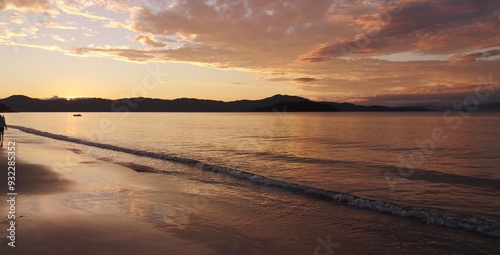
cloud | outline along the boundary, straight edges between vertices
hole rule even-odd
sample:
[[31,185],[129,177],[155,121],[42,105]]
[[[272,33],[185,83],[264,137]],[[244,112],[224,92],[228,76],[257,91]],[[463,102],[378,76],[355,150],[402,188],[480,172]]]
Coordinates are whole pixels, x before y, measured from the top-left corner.
[[301,84],[306,84],[315,82],[319,80],[320,79],[309,77],[290,78],[284,77],[276,77],[274,78],[269,78],[265,79],[268,81],[275,82],[282,82],[284,81],[289,82],[293,82]]
[[402,106],[425,106],[437,109],[447,109],[463,103],[472,98],[482,104],[496,102],[500,102],[500,84],[478,84],[476,85],[446,86],[442,85],[434,87],[423,87],[413,91],[404,91],[399,93],[383,94],[367,97],[351,98],[351,101],[366,105],[379,105]]
[[149,34],[142,34],[136,35],[133,39],[138,42],[146,46],[157,47],[165,47],[167,44],[164,42],[156,38],[155,37],[153,34],[147,33]]
[[[16,47],[18,46],[23,47],[39,49],[51,51],[57,51],[67,53],[71,53],[64,49],[59,46],[53,45],[40,45],[24,43],[12,40],[4,44]],[[0,42],[1,40],[2,39],[0,35]]]
[[318,81],[318,79],[309,77],[303,77],[294,79],[292,80],[299,83],[309,83],[313,82]]
[[441,1],[419,1],[400,2],[399,6],[385,9],[379,9],[375,14],[361,14],[344,17],[351,24],[356,35],[350,38],[342,38],[332,42],[318,44],[315,48],[300,56],[297,60],[308,62],[320,62],[328,59],[349,56],[373,56],[410,51],[425,53],[442,54],[475,47],[491,47],[500,44],[498,20],[499,8],[498,2],[494,0],[477,1],[471,0],[453,1],[449,0]]
[[216,56],[224,56],[227,52],[223,50],[201,45],[190,45],[188,46],[175,49],[132,49],[128,47],[116,47],[112,46],[102,47],[83,47],[70,49],[69,51],[73,55],[85,57],[92,56],[100,56],[118,59],[127,61],[136,62],[154,61],[155,62],[187,62],[195,64],[198,63],[205,63],[205,66],[208,66],[212,59],[215,67],[224,68],[219,62]]
[[311,41],[303,40],[309,36],[314,37],[323,36],[318,33],[323,25],[327,27],[329,23],[321,18],[325,16],[329,1],[321,0],[312,5],[302,1],[242,1],[242,4],[231,6],[230,10],[223,11],[217,4],[212,6],[202,1],[186,0],[179,3],[170,9],[158,12],[147,9],[142,9],[137,12],[132,27],[135,31],[167,35],[196,35],[192,39],[198,43],[208,45],[237,50],[244,54],[249,53],[256,58],[263,58],[262,50],[266,49],[274,51],[272,55],[281,54],[289,60],[293,60],[294,56],[284,56],[290,53],[290,48],[303,48],[302,44],[309,48]]
[[451,61],[457,62],[461,62],[482,61],[487,60],[489,59],[500,55],[500,49],[494,49],[492,50],[491,50],[480,52],[466,54],[458,53],[454,55],[451,57]]
[[93,20],[111,20],[110,18],[100,15],[91,12],[86,10],[89,7],[102,5],[102,4],[90,2],[82,0],[73,0],[71,1],[62,1],[64,2],[59,1],[58,0],[57,5],[54,6],[54,9],[57,9],[67,14],[79,16],[87,18]]
[[[225,0],[137,1],[122,0],[112,1],[97,0],[53,1],[0,1],[0,8],[40,10],[42,14],[52,7],[52,12],[58,14],[37,25],[46,34],[67,38],[80,35],[73,43],[50,48],[79,57],[101,57],[134,62],[183,62],[223,69],[242,70],[255,73],[261,80],[281,86],[285,84],[301,91],[305,94],[349,100],[358,100],[391,95],[402,98],[404,93],[411,94],[418,88],[436,86],[436,93],[446,94],[452,90],[438,90],[439,86],[453,87],[477,84],[477,76],[499,72],[500,27],[498,21],[500,6],[497,0],[439,0],[361,1],[327,0],[304,1],[300,0],[243,0],[229,1]],[[15,30],[25,24],[10,23],[6,35],[0,36],[2,44],[10,44],[9,38],[21,38],[26,45],[37,46],[32,35],[21,29]],[[63,35],[53,28],[62,29],[77,28],[82,31],[66,31]],[[78,24],[65,23],[70,18]]]
[[108,21],[108,23],[106,23],[103,27],[107,28],[122,29],[128,29],[128,26],[125,24],[121,22],[114,21],[110,20],[112,21]]
[[9,41],[13,38],[22,38],[27,36],[27,34],[23,32],[15,31],[13,31],[7,28],[8,29],[1,29],[2,33],[0,33],[0,42],[5,43]]
[[15,24],[20,25],[24,23],[25,15],[24,15],[21,13],[15,12],[17,13],[13,13],[9,14],[9,17],[11,21]]
[[56,29],[69,30],[75,30],[79,29],[79,28],[73,25],[71,25],[57,24],[56,22],[52,21],[42,21],[37,23],[41,25],[42,26],[48,28]]
[[71,55],[83,57],[102,57],[118,59],[133,62],[142,62],[155,59],[155,55],[158,51],[149,51],[151,52],[141,50],[127,49],[115,47],[82,47],[80,48],[74,48],[69,51]]
[[1,0],[0,3],[0,10],[17,9],[17,10],[28,11],[43,11],[49,9],[49,0]]
[[52,39],[56,41],[63,42],[67,41],[66,40],[58,35],[52,35]]

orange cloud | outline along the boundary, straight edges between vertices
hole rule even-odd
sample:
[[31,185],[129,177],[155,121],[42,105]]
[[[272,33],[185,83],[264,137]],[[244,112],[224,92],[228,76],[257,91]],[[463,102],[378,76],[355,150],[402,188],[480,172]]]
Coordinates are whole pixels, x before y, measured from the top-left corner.
[[[471,49],[479,45],[486,47],[491,47],[500,43],[497,36],[500,32],[498,23],[499,6],[497,0],[488,0],[480,1],[466,0],[458,2],[454,1],[422,1],[402,2],[396,12],[389,8],[379,10],[371,14],[350,15],[350,22],[355,28],[356,35],[351,38],[342,38],[330,43],[320,42],[314,49],[298,57],[299,61],[313,62],[324,61],[330,58],[349,56],[360,56],[381,55],[411,51],[415,52],[439,54],[451,53],[457,50]],[[484,41],[490,41],[489,45],[484,45]]]
[[49,9],[49,0],[29,0],[31,1],[23,0],[4,0],[0,1],[0,10],[13,9],[15,9],[27,11],[41,11]]
[[146,46],[157,47],[165,47],[167,44],[164,42],[156,38],[155,38],[153,34],[147,33],[149,34],[140,34],[135,36],[134,39],[134,40],[139,42]]
[[465,54],[458,53],[452,56],[451,61],[458,62],[464,62],[477,61],[486,60],[493,57],[498,56],[500,55],[500,49],[493,49],[495,50],[491,50],[480,52]]
[[[67,54],[85,57],[97,56],[135,62],[183,62],[224,69],[243,70],[255,73],[265,81],[278,81],[298,88],[305,93],[327,97],[341,96],[350,100],[361,100],[360,93],[366,98],[382,95],[401,96],[417,88],[440,85],[450,87],[477,84],[477,76],[497,72],[500,67],[498,48],[500,44],[500,27],[498,21],[500,6],[497,0],[470,0],[452,1],[412,0],[390,1],[376,0],[364,1],[324,0],[307,1],[299,0],[282,0],[278,1],[258,0],[233,1],[217,0],[211,1],[187,0],[171,2],[111,1],[90,2],[82,0],[76,0],[69,3],[53,6],[53,12],[58,11],[89,18],[84,20],[91,23],[72,24],[80,31],[65,31],[69,33],[79,32],[93,38],[84,38],[79,46],[79,39],[71,43],[71,47],[62,45],[56,49]],[[19,1],[0,2],[0,9],[13,8],[48,8],[48,2],[40,1]],[[49,20],[45,27],[61,28],[66,23],[59,20]],[[22,31],[4,30],[12,37],[30,37]],[[110,11],[121,12],[120,19],[114,19],[113,15],[102,17]],[[443,94],[452,91],[437,86],[435,92]],[[49,34],[53,39],[70,37],[63,34]],[[94,45],[118,45],[131,44],[127,48],[118,46],[98,47]],[[4,35],[1,44],[11,44],[9,37]],[[26,40],[24,45],[44,47]],[[115,33],[112,38],[105,36],[108,31]],[[98,6],[109,11],[96,11]],[[392,56],[383,60],[382,56]],[[401,58],[405,54],[410,57]]]

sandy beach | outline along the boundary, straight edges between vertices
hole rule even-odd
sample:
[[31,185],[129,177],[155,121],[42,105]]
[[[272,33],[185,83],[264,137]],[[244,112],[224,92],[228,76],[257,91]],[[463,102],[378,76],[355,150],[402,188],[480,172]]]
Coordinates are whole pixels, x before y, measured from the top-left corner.
[[[157,173],[150,173],[87,156],[77,149],[64,149],[26,140],[25,134],[15,130],[10,130],[11,141],[16,140],[16,172],[15,247],[9,246],[10,241],[7,237],[10,220],[7,213],[9,209],[7,183],[7,164],[8,138],[0,151],[2,182],[0,182],[1,197],[0,210],[5,213],[1,216],[0,228],[5,230],[0,239],[0,254],[218,254],[290,254],[294,240],[283,235],[282,240],[277,240],[278,234],[270,232],[265,236],[266,229],[258,226],[254,229],[250,227],[247,233],[243,233],[235,227],[248,219],[242,208],[237,208],[230,203],[222,202],[213,197],[209,199],[204,195],[211,184],[203,185],[196,181]],[[306,246],[302,252],[315,248]],[[177,168],[186,168],[178,164]],[[312,240],[312,245],[318,245]],[[266,205],[255,205],[261,207]]]
[[[127,168],[90,159],[80,165],[72,165],[66,160],[71,151],[53,151],[49,154],[42,148],[23,144],[17,155],[23,160],[16,160],[16,217],[16,229],[15,248],[7,245],[10,241],[2,234],[0,246],[1,254],[193,254],[217,254],[212,250],[205,246],[177,237],[159,228],[157,224],[141,220],[127,212],[116,203],[135,203],[131,195],[147,191],[137,184],[137,173]],[[0,151],[2,160],[2,174],[6,176],[6,147]],[[1,229],[9,228],[9,220],[6,213],[2,216]],[[6,199],[2,199],[1,212],[8,212]],[[2,192],[7,189],[5,180],[0,185]],[[100,169],[106,169],[104,174]],[[4,193],[1,198],[7,198]],[[112,190],[118,192],[113,195]]]

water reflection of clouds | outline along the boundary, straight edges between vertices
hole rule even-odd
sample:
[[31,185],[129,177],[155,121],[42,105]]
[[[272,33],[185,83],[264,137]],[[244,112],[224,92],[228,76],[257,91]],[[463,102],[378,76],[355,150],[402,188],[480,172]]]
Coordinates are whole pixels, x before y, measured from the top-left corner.
[[112,189],[97,191],[90,193],[74,193],[69,195],[63,200],[63,204],[67,207],[81,212],[99,215],[105,215],[121,213],[127,213],[134,217],[140,218],[152,223],[158,227],[164,227],[185,228],[190,222],[190,212],[189,208],[182,207],[160,202],[152,202],[147,199],[143,199],[144,192],[135,190],[120,188],[122,189]]
[[100,213],[105,214],[112,213],[120,211],[128,211],[130,207],[130,191],[122,189],[120,190],[96,191],[92,193],[73,193],[67,196],[63,201],[64,204],[72,209],[84,212],[91,213]]

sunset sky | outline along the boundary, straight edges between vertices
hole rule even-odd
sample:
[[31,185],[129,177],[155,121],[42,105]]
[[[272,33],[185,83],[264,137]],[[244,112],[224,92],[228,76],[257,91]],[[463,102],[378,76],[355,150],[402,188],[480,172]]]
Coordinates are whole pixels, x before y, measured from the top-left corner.
[[[225,100],[258,99],[278,94],[296,95],[318,100],[391,105],[444,105],[459,102],[485,84],[498,84],[500,77],[500,0],[403,0],[399,1],[373,0],[350,1],[344,0],[174,0],[170,1],[150,0],[0,0],[0,73],[1,81],[0,98],[21,94],[39,98],[60,97],[102,97],[112,99],[139,96],[169,99],[184,97]],[[484,100],[500,102],[500,91]]]

